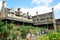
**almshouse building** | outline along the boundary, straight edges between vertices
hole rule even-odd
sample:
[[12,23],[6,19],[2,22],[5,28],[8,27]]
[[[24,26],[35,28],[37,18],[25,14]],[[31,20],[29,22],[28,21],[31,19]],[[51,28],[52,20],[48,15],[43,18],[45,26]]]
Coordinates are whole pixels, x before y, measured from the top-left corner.
[[33,24],[30,14],[29,16],[29,12],[25,13],[27,14],[21,12],[19,7],[17,10],[18,11],[16,11],[12,9],[7,8],[4,6],[5,2],[4,0],[2,3],[2,9],[0,15],[1,13],[0,17],[0,21],[1,20],[5,22],[7,23],[5,24],[9,23],[13,23],[17,25],[20,25],[18,24],[23,25],[32,25],[32,22]]
[[53,11],[53,7],[52,10],[52,12],[47,13],[38,15],[38,11],[37,13],[36,11],[37,15],[36,15],[32,17],[33,19],[34,25],[36,25],[44,28],[53,29],[55,28],[56,30],[56,24]]
[[12,23],[16,26],[24,25],[28,25],[41,27],[51,29],[55,29],[56,31],[58,27],[59,29],[60,25],[59,27],[60,23],[57,22],[60,21],[60,20],[55,20],[55,18],[53,9],[52,7],[52,12],[41,14],[39,16],[37,11],[36,13],[38,14],[34,16],[30,16],[29,13],[30,12],[23,13],[20,9],[22,8],[17,8],[17,11],[16,11],[11,8],[11,9],[4,6],[5,5],[5,1],[2,2],[2,7],[0,15],[0,20],[4,21],[6,24]]

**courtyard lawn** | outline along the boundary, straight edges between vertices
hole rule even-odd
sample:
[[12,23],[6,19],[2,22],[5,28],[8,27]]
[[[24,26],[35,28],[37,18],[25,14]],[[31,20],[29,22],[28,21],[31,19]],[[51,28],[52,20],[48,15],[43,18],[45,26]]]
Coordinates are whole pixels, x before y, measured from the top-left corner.
[[34,38],[34,40],[49,40],[49,37],[45,34],[43,35],[41,35]]
[[34,40],[60,40],[60,31],[58,32],[53,31],[49,32],[49,33],[45,35],[41,35],[34,38]]

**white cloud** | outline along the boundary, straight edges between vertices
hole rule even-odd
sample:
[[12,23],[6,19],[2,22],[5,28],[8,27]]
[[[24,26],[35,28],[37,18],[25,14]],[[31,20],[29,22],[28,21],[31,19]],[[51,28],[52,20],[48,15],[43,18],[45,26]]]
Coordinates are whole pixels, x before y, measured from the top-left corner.
[[58,3],[58,4],[54,6],[54,8],[56,11],[60,10],[60,3]]
[[57,3],[54,7],[53,5],[54,9],[55,17],[56,19],[60,19],[60,3]]
[[[2,0],[0,2],[0,10],[1,12],[2,4]],[[5,6],[6,8],[6,4],[5,2]]]
[[20,9],[24,12],[29,12],[32,16],[35,15],[36,15],[36,11],[38,11],[38,14],[43,14],[44,13],[51,12],[51,7],[43,6],[37,6],[39,7],[29,8],[22,8]]
[[32,0],[32,3],[38,4],[49,5],[49,3],[50,3],[54,0]]
[[0,11],[2,6],[2,1],[0,1]]
[[[32,3],[39,4],[43,4],[41,6],[33,7],[35,8],[30,8],[29,12],[31,13],[29,14],[35,15],[37,10],[39,15],[40,14],[41,14],[49,12],[52,10],[51,7],[47,7],[49,6],[49,2],[50,3],[54,0],[32,0]],[[26,8],[26,10],[27,10],[27,9]]]
[[54,9],[54,14],[56,19],[60,18],[59,11],[60,13],[60,3],[58,3],[54,6],[52,6],[48,7],[50,6],[39,6],[32,8],[22,8],[24,7],[21,8],[22,12],[29,12],[32,16],[35,15],[36,15],[36,11],[38,11],[38,14],[42,14],[47,13],[52,11],[52,9],[51,8],[53,7]]

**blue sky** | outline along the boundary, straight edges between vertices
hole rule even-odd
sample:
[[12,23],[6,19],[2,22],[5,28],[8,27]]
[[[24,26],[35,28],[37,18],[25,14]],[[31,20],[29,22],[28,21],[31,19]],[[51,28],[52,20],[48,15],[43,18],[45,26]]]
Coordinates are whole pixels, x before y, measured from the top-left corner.
[[[6,7],[15,9],[19,7],[20,7],[23,12],[25,12],[29,11],[30,13],[30,15],[35,15],[36,13],[34,12],[38,11],[39,14],[50,12],[52,7],[54,8],[54,12],[55,16],[56,19],[60,18],[60,0],[5,0],[6,2]],[[1,0],[1,1],[2,1],[3,0]]]
[[31,2],[33,0],[6,0],[7,4],[8,7],[12,7],[15,8],[19,7],[30,8],[34,7],[36,5],[32,5]]
[[[36,6],[40,6],[45,4],[41,4],[33,3],[34,4],[30,3],[33,1],[31,0],[6,0],[7,6],[7,7],[11,7],[9,8],[13,7],[14,9],[18,7],[30,8],[32,8]],[[60,0],[53,0],[50,4],[49,6],[53,6],[59,3],[60,1]]]

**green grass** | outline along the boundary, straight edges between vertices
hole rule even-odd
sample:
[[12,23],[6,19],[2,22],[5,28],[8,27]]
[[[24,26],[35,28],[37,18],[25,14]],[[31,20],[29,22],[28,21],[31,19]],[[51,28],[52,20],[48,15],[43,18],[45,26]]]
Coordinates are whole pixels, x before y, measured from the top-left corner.
[[33,39],[35,40],[39,40],[40,38],[40,36],[38,36]]

